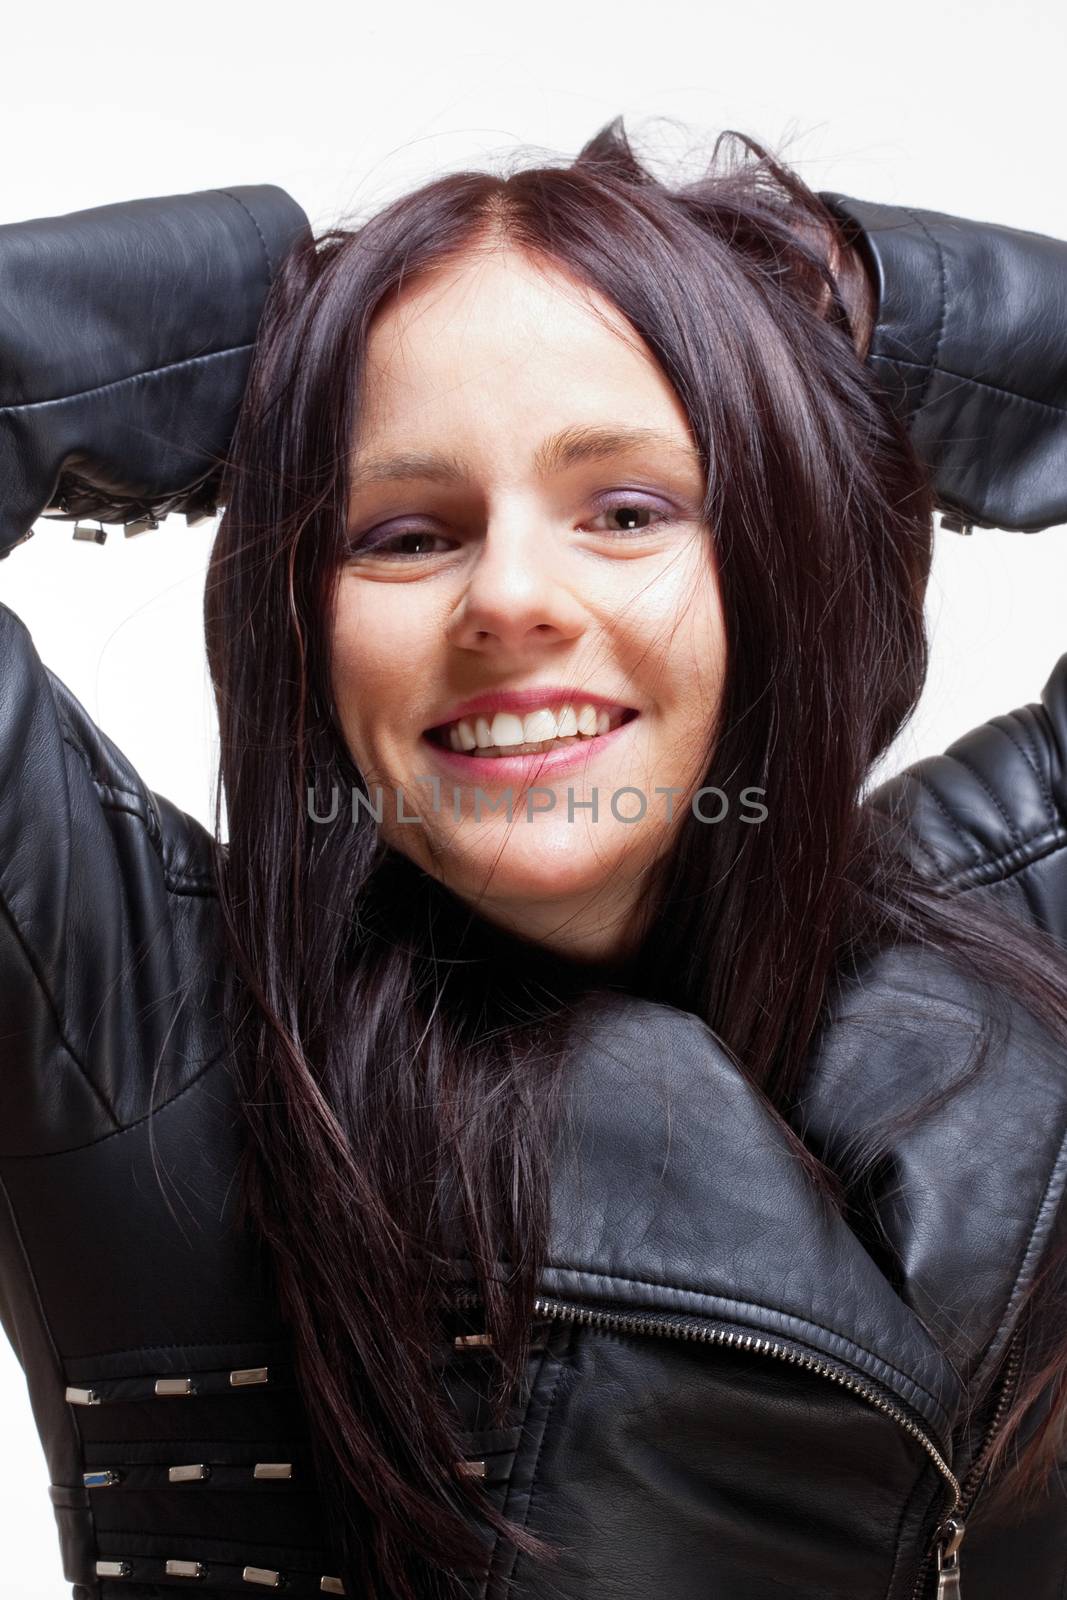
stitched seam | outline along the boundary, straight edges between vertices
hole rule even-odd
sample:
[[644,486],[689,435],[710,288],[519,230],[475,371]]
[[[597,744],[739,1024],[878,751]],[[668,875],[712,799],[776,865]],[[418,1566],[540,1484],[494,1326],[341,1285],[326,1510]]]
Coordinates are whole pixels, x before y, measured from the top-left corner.
[[[876,802],[871,798],[868,802],[871,809],[887,819],[890,824],[904,830],[902,844],[922,856],[928,864],[930,875],[936,877],[941,872],[941,863],[931,847],[926,842],[922,835],[911,831],[898,815],[892,801],[887,805]],[[921,786],[921,779],[911,774],[904,775]]]
[[[178,1351],[189,1352],[227,1348],[278,1349],[283,1351],[288,1348],[284,1340],[277,1337],[254,1339],[246,1337],[206,1338],[194,1342],[155,1343],[96,1352],[83,1353],[65,1358],[64,1368],[85,1362],[102,1361],[130,1355],[141,1355],[152,1352],[165,1352]],[[225,1364],[194,1368],[199,1372],[224,1370]],[[138,1377],[145,1374],[132,1373],[125,1376]],[[101,1378],[102,1383],[114,1380]]]
[[1008,813],[1002,805],[996,793],[975,764],[967,758],[958,754],[948,754],[951,760],[962,766],[966,771],[970,772],[996,809],[1012,836],[1016,847],[1022,843],[1017,827]]
[[113,1131],[119,1128],[118,1118],[97,1084],[67,1038],[63,1022],[53,995],[11,909],[6,894],[0,889],[0,905],[29,967],[45,1000],[61,1046],[75,1066],[97,1102],[114,1126]]
[[[142,823],[162,866],[164,882],[168,890],[179,894],[215,893],[214,877],[209,873],[178,872],[165,861],[164,841],[161,831],[151,825],[156,814],[145,794],[119,788],[102,780],[95,775],[87,753],[64,722],[63,742],[79,757],[97,791],[102,809],[133,816]],[[127,800],[129,805],[119,804]]]
[[112,1113],[112,1120],[117,1124],[111,1131],[84,1144],[25,1155],[13,1154],[3,1154],[0,1159],[8,1163],[38,1161],[95,1148],[114,1137],[126,1134],[174,1104],[197,1085],[205,1075],[219,1065],[226,1055],[226,1047],[222,1046],[214,1057],[198,1070],[193,1077],[169,1098],[152,1107],[145,1113],[126,1124],[118,1125],[118,1120]]
[[989,1357],[989,1353],[1010,1321],[1013,1306],[1018,1297],[1019,1287],[1024,1277],[1034,1241],[1048,1206],[1049,1197],[1058,1183],[1059,1197],[1051,1211],[1053,1222],[1063,1201],[1065,1188],[1063,1170],[1067,1165],[1067,1127],[1065,1127],[1058,1148],[1056,1157],[1024,1249],[1017,1274],[1005,1302],[1001,1318],[993,1335],[983,1350],[982,1365],[983,1369]]
[[[1014,876],[1063,849],[1067,844],[1067,838],[1062,832],[1047,844],[1024,859],[1013,864],[1008,857],[1039,841],[1041,836],[1033,836],[1008,853],[959,869],[956,873],[942,880],[944,886],[962,893],[985,887],[996,882],[1005,882]],[[995,872],[996,876],[984,877],[977,882],[967,883],[962,880],[973,872],[987,867]]]
[[863,1353],[905,1381],[929,1399],[939,1412],[944,1412],[944,1405],[911,1374],[895,1366],[890,1360],[861,1344],[851,1335],[811,1318],[787,1311],[780,1305],[760,1302],[665,1281],[648,1280],[614,1272],[601,1272],[587,1266],[565,1263],[553,1259],[547,1264],[555,1271],[568,1272],[610,1283],[625,1283],[647,1288],[663,1289],[680,1294],[696,1294],[708,1299],[715,1299],[734,1306],[770,1312],[837,1338],[852,1349]]
[[[545,1417],[535,1459],[531,1469],[530,1484],[523,1527],[528,1527],[538,1489],[538,1474],[556,1403],[560,1382],[567,1363],[562,1355],[558,1360],[557,1369],[548,1400]],[[519,1556],[510,1573],[513,1582],[523,1557],[523,1552],[519,1552]]]
[[101,394],[170,372],[227,357],[252,349],[252,342],[194,357],[186,358],[64,396],[4,406],[0,406],[0,418],[51,406],[62,405]]
[[[944,376],[962,383],[982,388],[1007,400],[1021,403],[1048,411],[1059,417],[1067,417],[1067,408],[1012,391],[985,381],[941,367],[937,370]],[[874,353],[867,358],[872,361],[880,361],[893,366],[902,366],[927,372],[926,364],[896,356]]]
[[237,196],[230,191],[220,188],[217,192],[230,199],[242,209],[251,221],[254,227],[262,248],[267,270],[268,286],[273,275],[274,268],[269,250],[263,233],[255,216],[246,204]]
[[[38,1315],[48,1343],[55,1372],[62,1375],[63,1367],[51,1325],[48,1320],[37,1280],[9,1191],[0,1172],[0,1194],[3,1198]],[[73,1433],[80,1465],[84,1464],[85,1448],[81,1419],[68,1408],[67,1423]],[[97,1527],[92,1504],[90,1500],[83,1507],[71,1508],[79,1510],[88,1518],[94,1544],[97,1544]]]
[[62,722],[63,731],[61,735],[63,743],[77,755],[98,792],[107,802],[121,800],[130,802],[130,806],[119,807],[112,805],[111,809],[120,809],[128,811],[133,808],[135,814],[141,817],[147,825],[147,809],[144,802],[144,796],[136,792],[117,787],[98,777],[94,772],[88,753],[69,730],[66,723]]
[[947,322],[947,278],[944,254],[940,241],[932,234],[920,216],[912,209],[908,213],[933,245],[937,254],[939,278],[940,312],[933,354],[928,365],[927,373],[916,409],[921,409],[925,402],[933,375],[938,366],[938,360]]
[[935,1474],[939,1483],[943,1481],[937,1468],[927,1455],[919,1471],[911,1492],[902,1506],[896,1527],[893,1567],[885,1594],[887,1598],[893,1595],[901,1562],[904,1531],[904,1527],[914,1503],[923,1489],[925,1481],[931,1472]]
[[[236,1548],[244,1552],[253,1553],[264,1542],[246,1538],[238,1539],[197,1535],[197,1541],[209,1551],[226,1550]],[[306,1545],[287,1542],[267,1543],[268,1550],[315,1557],[314,1563],[308,1565],[305,1575],[320,1572],[321,1547],[317,1545]],[[108,1528],[105,1533],[108,1540],[115,1538],[148,1539],[159,1542],[161,1537],[154,1528],[143,1525],[136,1528]],[[213,1559],[216,1565],[224,1567],[240,1567],[243,1563],[243,1557],[231,1559],[216,1554]],[[153,1553],[140,1558],[148,1560],[163,1559]]]
[[1027,748],[1016,737],[1010,726],[998,721],[997,725],[1004,736],[1008,739],[1031,768],[1047,809],[1049,823],[1054,827],[1059,819],[1051,792],[1028,726],[1020,721],[1018,725]]
[[974,865],[981,865],[981,859],[974,844],[961,829],[958,823],[946,806],[938,792],[922,774],[915,773],[915,780],[923,792],[927,794],[959,842],[971,853]]

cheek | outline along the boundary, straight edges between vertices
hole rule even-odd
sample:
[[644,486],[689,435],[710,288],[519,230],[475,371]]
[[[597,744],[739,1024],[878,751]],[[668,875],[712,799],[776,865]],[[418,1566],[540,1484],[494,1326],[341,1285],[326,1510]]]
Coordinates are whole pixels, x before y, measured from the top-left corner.
[[[404,628],[389,604],[374,605],[375,595],[345,595],[343,579],[331,637],[330,666],[333,692],[344,732],[357,762],[369,754],[368,746],[390,727],[400,726],[405,708],[409,709],[420,684],[425,684],[425,639],[420,654],[417,629]],[[368,708],[373,708],[373,720],[368,718]]]
[[711,727],[721,701],[726,663],[726,629],[720,589],[706,543],[695,545],[687,559],[671,563],[635,602],[633,616],[641,618],[631,641],[639,648],[640,672],[661,709],[673,724],[682,719],[699,734]]

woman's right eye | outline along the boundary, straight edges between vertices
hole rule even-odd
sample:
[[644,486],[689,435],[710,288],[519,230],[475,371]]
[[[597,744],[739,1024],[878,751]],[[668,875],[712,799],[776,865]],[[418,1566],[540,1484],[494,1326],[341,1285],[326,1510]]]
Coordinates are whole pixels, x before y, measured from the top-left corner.
[[368,556],[379,557],[389,560],[408,560],[424,558],[441,551],[425,548],[395,548],[398,543],[408,542],[409,546],[425,546],[436,540],[447,546],[448,542],[444,537],[425,529],[376,529],[359,536],[348,545],[348,562],[352,562]]

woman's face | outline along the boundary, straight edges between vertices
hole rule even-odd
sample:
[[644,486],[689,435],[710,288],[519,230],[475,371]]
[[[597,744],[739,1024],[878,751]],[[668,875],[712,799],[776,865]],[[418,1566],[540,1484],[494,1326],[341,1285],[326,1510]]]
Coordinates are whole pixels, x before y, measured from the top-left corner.
[[349,509],[349,555],[340,580],[331,644],[333,686],[345,740],[381,812],[385,839],[493,921],[580,959],[615,960],[636,942],[651,867],[667,851],[705,769],[725,666],[724,629],[709,532],[701,520],[704,478],[683,407],[646,346],[613,305],[559,271],[510,247],[478,252],[409,285],[372,325]]

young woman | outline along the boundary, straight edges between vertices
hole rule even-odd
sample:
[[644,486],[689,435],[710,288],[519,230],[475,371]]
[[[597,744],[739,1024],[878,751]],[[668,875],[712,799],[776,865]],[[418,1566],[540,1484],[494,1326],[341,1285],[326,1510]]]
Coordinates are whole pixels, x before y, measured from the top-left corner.
[[[1065,518],[1063,246],[1040,236],[813,193],[752,141],[720,139],[704,179],[673,189],[641,167],[616,121],[567,165],[436,179],[350,232],[312,240],[279,190],[221,191],[0,231],[0,261],[48,257],[69,295],[73,261],[129,262],[122,352],[83,337],[48,363],[34,334],[18,350],[4,420],[8,549],[42,510],[128,523],[225,502],[205,593],[228,843],[148,791],[3,610],[3,1111],[0,1312],[25,1368],[51,1471],[65,1565],[79,1600],[282,1589],[293,1595],[889,1598],[956,1594],[968,1531],[967,1598],[1060,1595],[1067,1559],[1057,1465],[1063,1446],[1067,935],[1067,656],[1037,704],[998,719],[871,795],[867,777],[917,702],[926,663],[923,604],[936,506],[963,523],[1035,529]],[[56,306],[47,272],[11,275],[38,330]],[[144,327],[181,270],[171,325]],[[229,449],[221,490],[209,449]]]

